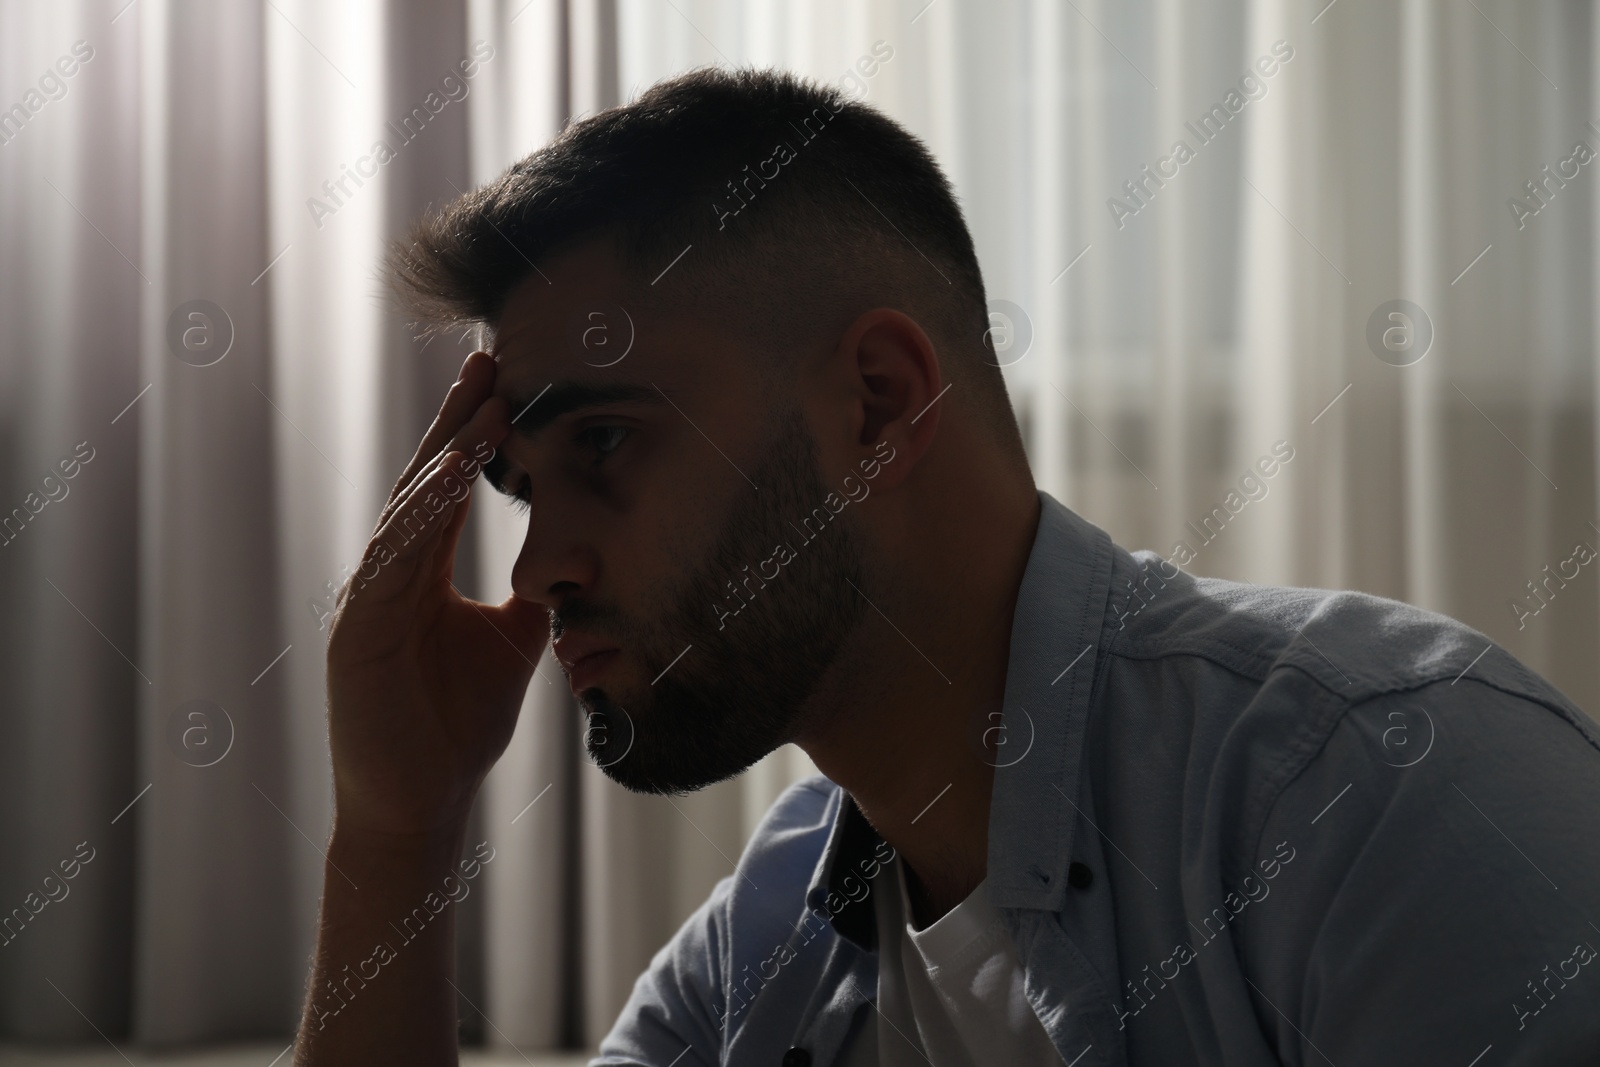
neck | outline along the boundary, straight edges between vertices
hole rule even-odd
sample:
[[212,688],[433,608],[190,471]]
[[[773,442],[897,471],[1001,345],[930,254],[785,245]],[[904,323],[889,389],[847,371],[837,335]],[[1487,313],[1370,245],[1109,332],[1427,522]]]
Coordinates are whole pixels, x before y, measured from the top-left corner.
[[1039,503],[1030,486],[1029,493],[976,501],[963,513],[984,516],[981,530],[959,519],[922,525],[912,543],[941,546],[936,558],[911,561],[899,570],[900,580],[873,598],[861,635],[822,701],[831,713],[797,741],[823,773],[849,792],[874,828],[901,855],[916,927],[927,926],[968,896],[986,876],[989,810],[994,766],[981,747],[991,712],[1001,708],[1009,659],[1012,616],[1038,521]]

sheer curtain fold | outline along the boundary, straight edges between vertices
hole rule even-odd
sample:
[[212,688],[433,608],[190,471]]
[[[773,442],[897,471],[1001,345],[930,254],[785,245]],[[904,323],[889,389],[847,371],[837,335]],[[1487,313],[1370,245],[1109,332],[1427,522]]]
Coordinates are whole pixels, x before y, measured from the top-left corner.
[[[0,3],[0,71],[6,110],[0,123],[0,488],[0,730],[0,803],[11,816],[0,821],[0,884],[5,912],[47,898],[44,880],[81,851],[93,858],[66,887],[70,895],[45,905],[19,929],[14,920],[0,955],[0,1032],[22,1036],[95,1038],[77,1008],[99,1019],[127,1020],[132,995],[134,899],[130,891],[140,839],[131,816],[112,821],[143,786],[136,759],[140,691],[138,621],[131,576],[139,565],[140,420],[122,411],[148,383],[140,376],[138,324],[147,279],[141,275],[138,154],[140,56],[136,23],[113,22],[107,5]],[[81,444],[89,462],[72,466]]]
[[[435,2],[0,0],[0,671],[8,683],[0,697],[0,910],[19,905],[83,842],[95,858],[0,950],[0,1035],[165,1044],[288,1034],[304,994],[330,809],[322,653],[334,594],[473,338],[450,335],[419,343],[390,306],[379,270],[384,244],[420,212],[494,176],[579,116],[628,99],[658,79],[702,63],[779,65],[846,88],[905,123],[944,164],[968,216],[1001,326],[1033,335],[1005,370],[1040,484],[1130,547],[1150,547],[1197,574],[1364,590],[1451,612],[1518,654],[1588,708],[1600,701],[1600,602],[1593,575],[1547,581],[1581,541],[1596,546],[1594,167],[1549,180],[1579,141],[1599,150],[1596,22],[1587,6],[1299,4],[1278,0],[850,4],[847,0],[451,0]],[[566,679],[547,657],[530,686],[511,747],[485,784],[471,833],[497,850],[460,910],[462,1015],[469,1035],[522,1049],[597,1042],[653,953],[732,866],[771,799],[812,766],[799,749],[783,748],[736,781],[673,800],[628,795],[588,762]],[[464,594],[503,601],[524,529],[487,493],[476,503],[456,579]],[[1394,299],[1421,307],[1433,341],[1420,361],[1369,343],[1370,323]],[[81,41],[93,54],[57,83],[40,79]],[[69,479],[58,466],[82,442],[94,453]],[[1294,456],[1258,473],[1279,440]]]
[[[282,998],[294,985],[294,962],[276,950],[290,913],[284,893],[262,893],[294,862],[291,827],[273,806],[288,803],[282,675],[257,676],[281,649],[276,594],[281,575],[273,530],[278,490],[274,465],[269,290],[253,282],[269,260],[262,5],[167,0],[138,13],[143,77],[140,151],[143,291],[140,365],[151,391],[133,411],[140,429],[139,664],[151,682],[140,690],[138,768],[151,789],[130,814],[137,828],[134,1031],[157,1043],[271,1032],[283,1026]],[[169,351],[169,321],[176,315],[180,350],[195,362],[185,362]],[[212,763],[207,746],[226,745],[226,757]],[[208,347],[225,345],[225,356],[214,363]]]

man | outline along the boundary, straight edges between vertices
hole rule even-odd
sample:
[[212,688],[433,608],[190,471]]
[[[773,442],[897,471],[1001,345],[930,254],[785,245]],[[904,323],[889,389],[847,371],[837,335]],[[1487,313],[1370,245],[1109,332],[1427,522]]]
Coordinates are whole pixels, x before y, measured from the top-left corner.
[[[507,741],[547,637],[591,720],[590,750],[613,779],[640,792],[682,793],[734,775],[784,742],[797,742],[823,771],[780,797],[731,873],[654,959],[601,1048],[598,1064],[1132,1064],[1592,1064],[1600,1060],[1600,744],[1586,715],[1500,648],[1451,620],[1370,596],[1196,580],[1150,552],[1131,554],[1034,486],[991,346],[980,267],[948,184],[920,142],[872,109],[784,74],[698,71],[570,127],[554,142],[421,223],[395,257],[400,287],[429,322],[482,324],[491,350],[472,354],[385,509],[361,570],[342,594],[327,653],[335,806],[319,940],[297,1064],[455,1062],[452,910],[399,941],[392,926],[457,870],[474,793]],[[531,506],[510,600],[497,606],[465,601],[449,582],[473,476]]]

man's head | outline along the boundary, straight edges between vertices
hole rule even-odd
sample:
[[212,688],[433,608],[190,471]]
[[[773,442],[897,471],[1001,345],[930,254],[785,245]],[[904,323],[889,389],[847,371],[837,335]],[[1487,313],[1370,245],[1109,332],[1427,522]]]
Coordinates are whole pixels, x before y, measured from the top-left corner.
[[[549,609],[558,657],[581,678],[591,753],[615,780],[644,792],[684,792],[733,775],[817,722],[819,696],[850,656],[875,588],[886,588],[914,521],[942,489],[912,471],[933,466],[930,450],[942,418],[967,463],[1032,486],[988,330],[983,285],[970,238],[948,184],[920,141],[871,108],[783,73],[705,70],[658,85],[632,103],[583,120],[491,182],[423,220],[396,249],[393,271],[408,302],[428,325],[482,324],[499,365],[495,391],[509,402],[514,428],[485,472],[497,489],[532,501],[527,537],[512,576],[514,592]],[[596,646],[619,650],[583,666],[573,662]],[[899,493],[904,503],[883,511],[884,496]]]

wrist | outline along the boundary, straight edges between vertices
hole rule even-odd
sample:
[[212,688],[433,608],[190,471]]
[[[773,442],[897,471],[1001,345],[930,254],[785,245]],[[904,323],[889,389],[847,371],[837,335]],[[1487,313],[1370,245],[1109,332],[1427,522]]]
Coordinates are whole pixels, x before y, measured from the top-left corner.
[[336,773],[333,794],[332,834],[369,843],[376,847],[407,851],[418,851],[457,841],[465,834],[476,790],[454,790],[448,799],[437,798],[427,802],[415,796],[397,804],[393,799],[372,797],[370,789],[350,788]]
[[377,859],[436,861],[443,860],[447,865],[461,852],[466,838],[467,822],[466,817],[447,819],[433,826],[407,829],[376,825],[348,815],[340,815],[336,805],[329,845],[329,853],[357,853]]

